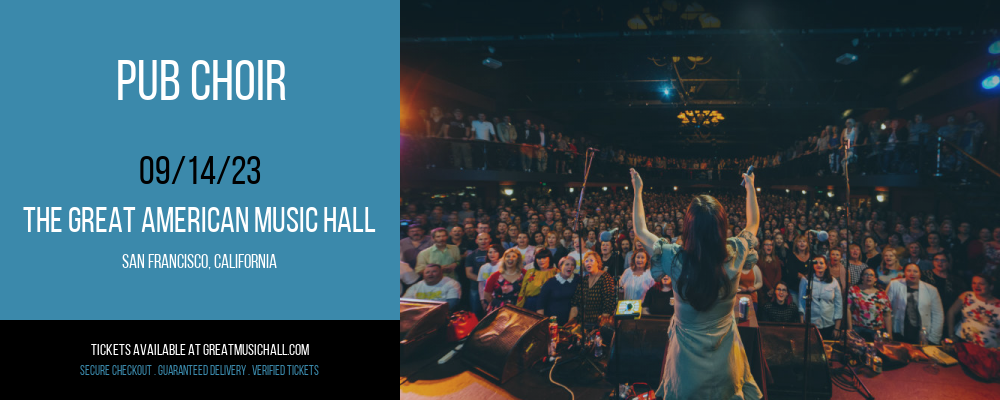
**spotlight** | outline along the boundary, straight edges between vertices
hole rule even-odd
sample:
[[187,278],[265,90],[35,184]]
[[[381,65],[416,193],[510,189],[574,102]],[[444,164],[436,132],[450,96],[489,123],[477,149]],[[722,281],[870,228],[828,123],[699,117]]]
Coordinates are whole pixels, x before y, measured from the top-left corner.
[[886,129],[886,124],[884,123],[881,124],[881,129],[884,130]]
[[882,194],[878,194],[876,197],[876,200],[881,203],[882,202],[884,202],[885,198],[886,197]]
[[801,191],[803,195],[806,195],[807,193],[807,191],[805,190],[803,190]]
[[669,95],[670,93],[670,89],[668,88],[663,89],[664,95]]
[[790,189],[786,189],[786,193],[790,193]]
[[676,191],[678,190],[678,187],[677,186],[673,186],[673,190]]
[[602,188],[603,191],[607,191],[608,189],[609,188],[605,186],[603,187]]
[[834,193],[832,192],[827,192],[827,196],[831,198],[835,197],[834,196]]
[[504,189],[504,191],[503,191],[505,195],[510,196],[514,193],[513,189],[507,188],[508,189]]
[[759,188],[756,188],[756,191],[759,192],[761,191],[761,188],[757,187]]
[[490,57],[485,58],[482,63],[483,65],[493,69],[497,69],[501,67],[503,65],[501,61],[494,59]]
[[628,190],[628,186],[625,186],[624,189],[625,190],[627,191]]
[[849,53],[844,53],[843,55],[839,56],[836,60],[836,62],[841,64],[843,65],[847,65],[857,61],[858,57],[859,56]]
[[569,187],[569,192],[572,193],[576,190],[575,189],[571,187],[570,189]]
[[994,74],[986,78],[982,82],[982,87],[985,89],[993,89],[997,87],[1000,82],[1000,75]]
[[988,52],[993,55],[1000,54],[1000,40],[993,42],[988,48]]

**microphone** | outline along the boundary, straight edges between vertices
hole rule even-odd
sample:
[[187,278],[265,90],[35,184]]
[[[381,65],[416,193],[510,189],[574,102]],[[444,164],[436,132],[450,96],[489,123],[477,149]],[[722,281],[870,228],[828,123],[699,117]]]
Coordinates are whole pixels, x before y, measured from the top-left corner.
[[[750,175],[752,174],[754,169],[753,165],[750,165],[746,173],[746,175]],[[745,187],[745,180],[743,180],[740,185],[741,187]]]
[[612,236],[613,238],[614,234],[618,232],[619,228],[614,228],[613,230],[601,232],[599,239],[603,242],[606,241],[612,241]]
[[816,234],[817,239],[822,242],[827,242],[828,240],[828,232],[825,231],[809,230],[809,232]]

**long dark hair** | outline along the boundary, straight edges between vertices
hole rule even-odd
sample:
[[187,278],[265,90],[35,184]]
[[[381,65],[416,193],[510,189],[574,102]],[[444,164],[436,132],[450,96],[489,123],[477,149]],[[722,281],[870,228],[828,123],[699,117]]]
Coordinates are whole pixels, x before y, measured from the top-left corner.
[[728,216],[725,210],[714,197],[707,195],[700,195],[695,197],[687,208],[684,219],[682,238],[683,267],[677,283],[680,297],[698,311],[706,311],[721,297],[728,297],[732,288],[723,266],[730,256],[725,239],[728,229]]
[[814,255],[810,260],[814,262],[810,265],[810,269],[811,275],[815,276],[815,259],[822,259],[826,267],[823,276],[820,280],[825,283],[832,283],[833,279],[832,274],[830,270],[830,265],[829,261],[825,256],[819,255]]

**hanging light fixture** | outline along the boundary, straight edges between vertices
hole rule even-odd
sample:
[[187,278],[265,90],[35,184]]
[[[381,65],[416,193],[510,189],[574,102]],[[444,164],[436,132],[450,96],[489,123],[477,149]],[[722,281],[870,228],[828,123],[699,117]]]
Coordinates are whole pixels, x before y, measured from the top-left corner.
[[688,110],[678,114],[677,118],[681,120],[682,126],[701,126],[712,127],[716,126],[726,118],[718,111],[714,110]]

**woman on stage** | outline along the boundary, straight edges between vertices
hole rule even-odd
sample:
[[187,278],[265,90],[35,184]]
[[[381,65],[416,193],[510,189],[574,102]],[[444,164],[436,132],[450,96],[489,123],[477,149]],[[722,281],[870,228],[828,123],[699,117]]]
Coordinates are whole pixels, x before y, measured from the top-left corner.
[[638,173],[632,168],[631,173],[634,192],[633,221],[637,239],[653,254],[652,275],[658,281],[665,273],[671,277],[674,287],[676,307],[669,330],[669,341],[662,381],[656,393],[657,398],[674,399],[704,398],[709,399],[731,398],[760,399],[762,394],[752,375],[733,314],[734,305],[740,274],[740,270],[750,249],[756,247],[759,215],[752,175],[743,175],[747,194],[746,208],[747,226],[737,237],[724,238],[729,229],[727,213],[716,199],[707,195],[696,196],[688,206],[684,219],[682,238],[683,245],[670,244],[667,240],[658,238],[647,230],[642,198],[642,181]]

